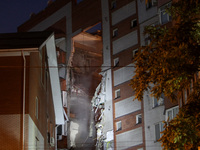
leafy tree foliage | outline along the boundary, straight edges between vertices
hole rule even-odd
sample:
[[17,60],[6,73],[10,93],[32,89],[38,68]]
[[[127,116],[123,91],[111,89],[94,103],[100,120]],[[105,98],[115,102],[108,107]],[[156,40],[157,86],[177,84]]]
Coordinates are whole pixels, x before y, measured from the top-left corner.
[[136,70],[132,80],[131,85],[135,93],[135,99],[142,100],[145,91],[150,90],[153,96],[159,98],[162,93],[173,101],[176,101],[178,94],[182,92],[183,89],[190,89],[191,93],[188,99],[188,103],[180,109],[179,114],[175,120],[165,122],[165,128],[163,136],[160,140],[165,149],[195,149],[199,143],[200,139],[200,104],[199,106],[200,100],[200,83],[198,80],[193,83],[193,89],[191,89],[191,81],[194,81],[194,75],[199,71],[200,61],[200,0],[180,0],[172,3],[172,6],[168,10],[172,17],[172,22],[170,27],[162,26],[154,27],[149,25],[145,30],[145,34],[148,34],[151,39],[151,43],[147,46],[141,47],[134,59]]
[[177,150],[175,149],[184,150],[197,150],[200,145],[200,89],[199,82],[193,89],[194,92],[190,95],[188,99],[188,103],[181,108],[179,113],[176,118],[170,121],[166,121],[164,126],[165,130],[163,131],[163,135],[160,140],[162,142],[162,146],[166,149],[170,149]]
[[[175,22],[173,22],[173,26],[169,28],[163,27],[156,27],[150,26],[145,29],[145,33],[149,35],[151,39],[151,43],[147,46],[141,47],[137,55],[134,59],[136,68],[135,74],[133,78],[131,83],[132,87],[135,91],[136,99],[142,100],[144,91],[151,89],[154,96],[159,97],[162,92],[167,96],[173,100],[176,100],[176,93],[184,88],[189,87],[191,80],[196,72],[199,70],[199,66],[200,62],[199,60],[200,52],[200,39],[199,12],[199,4],[198,0],[189,0],[185,1],[179,1],[172,4],[172,8],[170,10],[172,17]],[[155,85],[152,87],[150,86],[150,82]]]

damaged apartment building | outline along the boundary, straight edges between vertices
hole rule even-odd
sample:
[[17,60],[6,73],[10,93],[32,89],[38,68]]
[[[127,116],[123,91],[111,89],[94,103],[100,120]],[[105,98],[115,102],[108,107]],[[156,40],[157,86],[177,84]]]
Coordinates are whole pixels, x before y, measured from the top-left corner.
[[55,35],[55,40],[58,63],[58,67],[62,97],[62,102],[65,118],[65,123],[58,126],[57,131],[57,149],[66,149],[72,147],[87,149],[95,149],[120,150],[124,149],[135,150],[156,150],[161,149],[161,143],[157,141],[161,135],[160,133],[163,129],[162,121],[169,117],[172,118],[178,113],[178,104],[172,104],[166,99],[162,97],[158,100],[150,96],[152,94],[146,91],[143,101],[134,100],[134,92],[129,84],[134,74],[133,56],[136,54],[139,47],[149,44],[150,38],[143,34],[144,27],[150,25],[170,25],[171,18],[165,12],[165,8],[170,6],[171,0],[56,0],[54,1],[49,1],[48,6],[43,10],[37,14],[32,14],[30,18],[25,23],[18,27],[18,32],[53,31]]

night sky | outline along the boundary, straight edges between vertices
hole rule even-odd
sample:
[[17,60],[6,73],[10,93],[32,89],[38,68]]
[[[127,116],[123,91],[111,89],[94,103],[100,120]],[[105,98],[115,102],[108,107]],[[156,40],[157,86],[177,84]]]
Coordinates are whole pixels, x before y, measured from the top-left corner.
[[17,27],[22,24],[30,18],[30,14],[33,13],[37,13],[44,9],[47,5],[48,0],[0,0],[0,33],[6,33],[17,32]]

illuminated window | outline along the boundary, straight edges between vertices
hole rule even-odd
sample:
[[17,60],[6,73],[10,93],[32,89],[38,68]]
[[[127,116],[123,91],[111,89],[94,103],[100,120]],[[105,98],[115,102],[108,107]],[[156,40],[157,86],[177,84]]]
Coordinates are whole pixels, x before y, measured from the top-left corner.
[[118,34],[118,28],[115,28],[113,31],[113,37],[116,37]]
[[116,89],[118,90],[115,90],[115,99],[120,98],[120,89]]
[[116,122],[116,131],[118,131],[122,130],[122,125],[121,121],[117,121],[119,122]]
[[157,141],[161,138],[162,134],[161,132],[164,130],[164,123],[162,122],[158,122],[160,123],[155,124],[155,140]]
[[142,123],[142,116],[143,115],[139,114],[137,115],[136,116],[136,124],[138,124]]

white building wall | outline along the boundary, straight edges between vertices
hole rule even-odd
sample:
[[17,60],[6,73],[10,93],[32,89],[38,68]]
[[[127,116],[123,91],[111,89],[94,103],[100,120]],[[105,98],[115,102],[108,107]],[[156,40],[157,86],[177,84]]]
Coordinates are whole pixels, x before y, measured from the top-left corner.
[[104,125],[103,133],[105,134],[109,131],[113,130],[113,114],[112,99],[112,91],[111,76],[111,70],[109,70],[107,71],[106,84],[106,94],[105,94],[106,96],[104,105],[105,105],[104,113],[104,117],[102,121],[103,127]]
[[155,131],[155,124],[160,122],[164,121],[165,117],[164,112],[164,105],[158,106],[153,108],[153,100],[151,96],[146,91],[145,93],[143,102],[144,108],[144,118],[145,136],[145,140],[146,150],[161,150],[161,144],[160,142],[156,142]]
[[[146,150],[161,150],[161,143],[156,141],[155,132],[155,124],[164,121],[165,117],[164,112],[164,105],[158,106],[153,108],[153,100],[149,93],[145,91],[144,96],[143,102],[144,110],[144,122],[145,140],[145,144]],[[144,36],[144,30],[145,26],[151,25],[159,23],[159,19],[157,11],[157,6],[154,6],[150,8],[146,9],[145,1],[137,0],[138,10],[138,18],[140,26],[140,38],[141,46],[144,46],[145,44],[145,38],[147,38],[147,35]]]
[[113,55],[118,53],[128,48],[137,44],[138,43],[138,39],[137,30],[136,30],[132,32],[131,32],[128,34],[118,39],[113,42]]
[[112,97],[112,75],[111,70],[109,66],[111,66],[111,60],[110,41],[110,29],[109,8],[109,4],[107,0],[101,0],[102,10],[102,33],[103,51],[103,57],[102,72],[106,71],[105,72],[106,77],[105,80],[105,94],[106,96],[104,106],[105,106],[104,113],[104,118],[102,119],[103,129],[103,134],[106,135],[106,133],[113,130],[113,116]]
[[116,11],[112,13],[112,25],[114,25],[127,18],[135,14],[136,12],[136,1],[132,1],[132,2],[124,6],[118,10],[116,10]]
[[119,150],[123,150],[133,146],[135,146],[143,143],[142,131],[142,127],[138,127],[140,128],[136,128],[136,129],[121,133],[122,134],[117,134],[116,137],[116,149]]
[[25,134],[28,134],[28,137],[26,138],[27,142],[25,148],[26,149],[30,150],[37,149],[44,149],[44,138],[40,132],[30,116],[31,115],[26,115],[25,118],[26,122],[25,123],[26,127],[25,128]]
[[111,64],[111,58],[110,41],[110,27],[109,10],[108,1],[106,0],[101,0],[102,10],[102,35],[103,51],[103,58],[102,71],[107,70]]
[[143,22],[148,20],[156,15],[157,15],[157,6],[154,6],[150,8],[146,9],[146,4],[145,6],[146,1],[144,0],[137,0],[138,10],[138,14],[139,24],[143,23]]
[[46,45],[48,61],[48,65],[52,67],[49,68],[50,84],[51,83],[52,94],[54,107],[55,115],[56,124],[64,124],[63,106],[62,104],[61,93],[60,83],[59,79],[58,70],[57,58],[56,54],[55,43],[54,35],[47,41]]
[[134,75],[134,73],[135,69],[134,64],[130,64],[126,66],[115,71],[114,72],[114,86],[116,86],[127,81],[131,80]]
[[134,96],[124,99],[121,101],[115,103],[115,118],[121,117],[122,116],[136,111],[141,109],[141,102],[137,100],[134,100],[133,102]]

